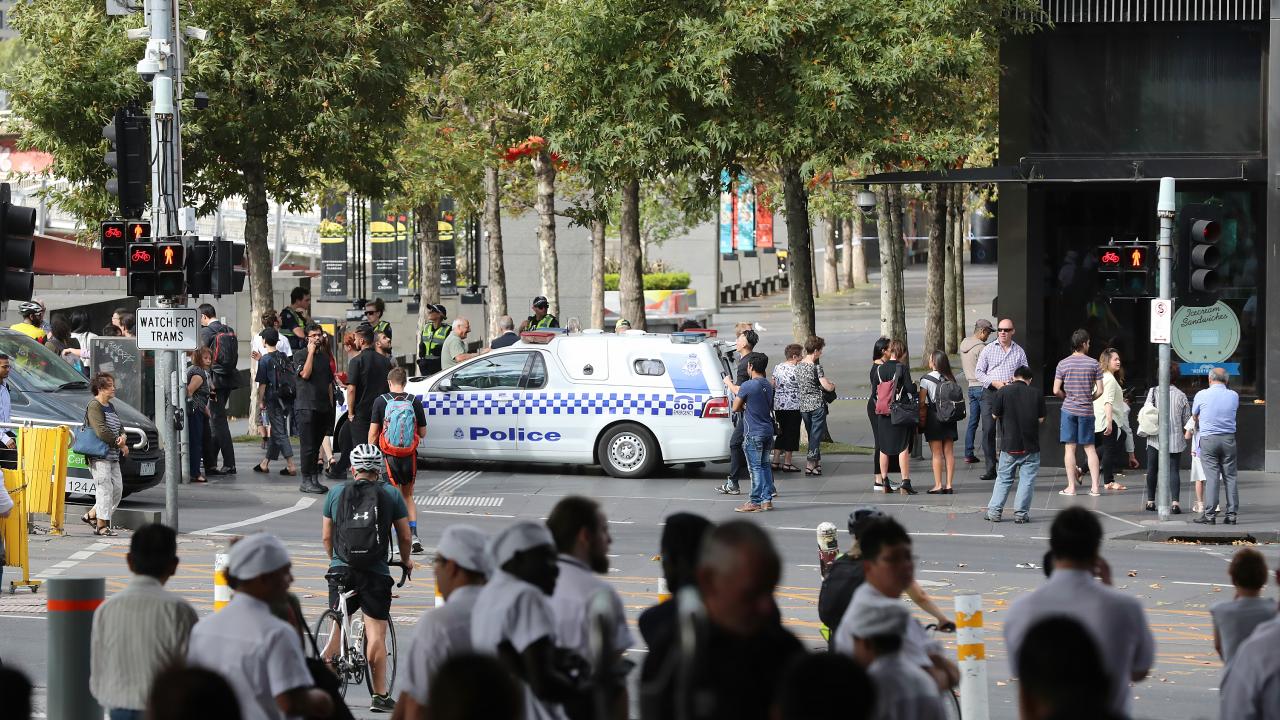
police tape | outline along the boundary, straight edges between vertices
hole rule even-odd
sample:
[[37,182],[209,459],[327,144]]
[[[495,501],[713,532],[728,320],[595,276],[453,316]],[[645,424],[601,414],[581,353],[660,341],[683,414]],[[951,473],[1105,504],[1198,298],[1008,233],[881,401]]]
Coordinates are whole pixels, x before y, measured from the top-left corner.
[[869,400],[872,398],[868,396],[837,396],[837,400],[855,401],[858,400]]

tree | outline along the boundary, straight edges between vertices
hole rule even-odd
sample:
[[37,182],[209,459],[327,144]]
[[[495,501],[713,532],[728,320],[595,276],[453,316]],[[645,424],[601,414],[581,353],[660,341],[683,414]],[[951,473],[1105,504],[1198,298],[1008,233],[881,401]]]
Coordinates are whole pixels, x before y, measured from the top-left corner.
[[850,282],[851,286],[869,284],[865,247],[862,242],[862,230],[865,225],[864,215],[861,210],[856,210],[852,222],[852,229],[849,237],[853,238],[852,271]]
[[926,315],[924,343],[924,357],[929,358],[934,351],[945,350],[945,303],[944,305],[947,225],[948,186],[939,184],[933,186],[927,196],[927,211],[930,221],[928,240]]
[[899,205],[900,189],[895,185],[885,185],[879,190],[877,208],[879,213],[877,221],[881,271],[880,295],[881,299],[881,335],[890,338],[896,338],[906,342],[905,308],[901,282],[904,259],[903,239],[901,235]]
[[853,276],[853,261],[855,242],[857,247],[856,253],[861,254],[861,245],[860,238],[855,238],[855,232],[853,218],[847,215],[840,219],[844,248],[841,257],[840,281],[847,289],[851,289],[855,286]]
[[943,301],[943,331],[945,351],[949,353],[957,353],[959,340],[957,332],[955,272],[954,268],[956,260],[954,238],[956,230],[954,219],[956,198],[954,186],[947,186],[945,196],[947,220],[943,240],[945,259],[943,273],[944,296]]
[[840,262],[837,253],[837,237],[840,219],[833,215],[827,217],[824,226],[824,258],[823,291],[832,294],[839,292],[838,268]]
[[[184,22],[212,29],[206,40],[187,42],[186,87],[207,91],[210,106],[197,112],[189,99],[183,99],[183,165],[187,201],[206,214],[230,196],[244,198],[253,330],[259,328],[262,313],[273,308],[270,250],[267,245],[269,196],[295,209],[310,208],[319,179],[339,180],[364,196],[386,197],[390,179],[383,169],[403,129],[409,81],[425,60],[423,53],[440,13],[437,0],[359,0],[349,3],[315,3],[281,0],[265,5],[224,0],[194,0],[183,12]],[[14,111],[28,123],[23,142],[54,155],[53,174],[71,181],[69,189],[51,192],[51,199],[90,226],[109,215],[101,128],[117,108],[150,93],[134,70],[142,45],[125,42],[125,29],[138,24],[140,16],[106,17],[101,3],[90,0],[51,0],[17,5],[13,25],[36,46],[36,55],[0,82],[10,91]]]

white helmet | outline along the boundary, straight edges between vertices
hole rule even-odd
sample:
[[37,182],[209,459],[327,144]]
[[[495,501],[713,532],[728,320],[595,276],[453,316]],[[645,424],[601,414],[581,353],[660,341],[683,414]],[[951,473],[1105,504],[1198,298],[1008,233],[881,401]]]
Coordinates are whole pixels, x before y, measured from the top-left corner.
[[350,454],[350,466],[357,471],[378,471],[382,468],[383,460],[383,454],[376,446],[369,444],[361,444],[354,447]]
[[43,312],[43,308],[40,304],[33,302],[23,302],[18,306],[19,314],[24,317],[29,315]]

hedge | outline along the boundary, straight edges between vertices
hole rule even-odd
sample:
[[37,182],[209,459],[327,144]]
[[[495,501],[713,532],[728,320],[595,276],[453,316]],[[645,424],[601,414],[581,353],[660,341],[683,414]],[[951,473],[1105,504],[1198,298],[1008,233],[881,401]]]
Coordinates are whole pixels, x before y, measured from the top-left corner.
[[[643,290],[678,290],[687,289],[690,284],[690,274],[683,272],[673,272],[669,273],[653,273],[643,275]],[[609,291],[615,291],[619,289],[619,274],[604,274],[604,290]]]

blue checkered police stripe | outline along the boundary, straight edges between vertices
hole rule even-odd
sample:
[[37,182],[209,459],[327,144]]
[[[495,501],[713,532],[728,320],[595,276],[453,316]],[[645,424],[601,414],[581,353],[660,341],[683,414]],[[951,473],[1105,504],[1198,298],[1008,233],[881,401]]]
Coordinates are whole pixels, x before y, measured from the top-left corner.
[[427,416],[443,416],[542,415],[608,415],[701,416],[704,403],[712,396],[697,394],[607,392],[582,393],[564,392],[540,393],[513,391],[501,399],[489,392],[430,394],[420,396]]

